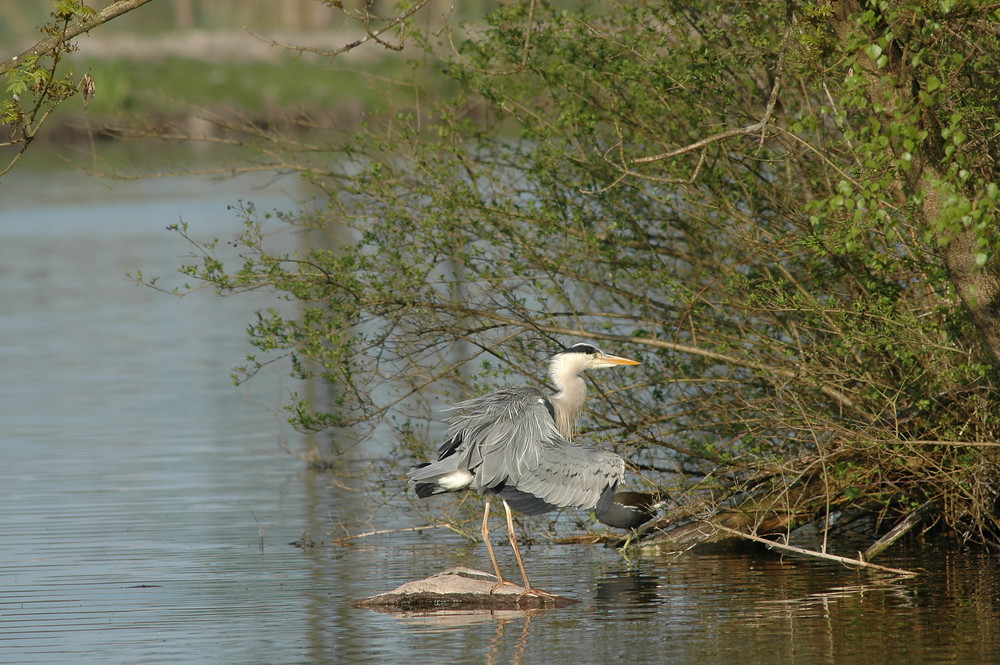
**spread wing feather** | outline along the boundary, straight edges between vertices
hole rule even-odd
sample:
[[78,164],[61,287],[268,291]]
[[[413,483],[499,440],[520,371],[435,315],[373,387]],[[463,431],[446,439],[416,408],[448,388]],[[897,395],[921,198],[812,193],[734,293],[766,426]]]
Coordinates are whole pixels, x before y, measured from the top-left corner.
[[624,475],[624,462],[619,455],[569,441],[560,436],[553,420],[551,403],[541,391],[532,387],[523,386],[503,389],[484,396],[456,404],[450,424],[448,441],[439,449],[439,460],[410,473],[412,480],[425,482],[437,476],[457,470],[468,470],[473,476],[469,488],[498,494],[515,509],[527,514],[540,514],[559,507],[592,508],[606,502]]

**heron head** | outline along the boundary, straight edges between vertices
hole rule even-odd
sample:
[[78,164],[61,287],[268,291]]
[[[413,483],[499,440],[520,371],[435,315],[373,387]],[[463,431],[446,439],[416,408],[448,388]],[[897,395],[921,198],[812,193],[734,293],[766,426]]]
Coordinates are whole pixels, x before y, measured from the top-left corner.
[[566,362],[578,367],[580,371],[584,370],[620,366],[640,365],[638,361],[618,356],[611,355],[588,343],[579,342],[556,354],[554,361]]

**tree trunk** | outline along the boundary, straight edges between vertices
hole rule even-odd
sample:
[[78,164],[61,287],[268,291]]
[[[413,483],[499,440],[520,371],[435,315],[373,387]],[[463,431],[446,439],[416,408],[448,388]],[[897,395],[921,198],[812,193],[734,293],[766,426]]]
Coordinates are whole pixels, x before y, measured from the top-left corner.
[[943,252],[943,257],[951,278],[964,304],[970,312],[976,325],[995,360],[1000,364],[1000,273],[998,273],[998,261],[994,258],[981,268],[977,266],[974,258],[977,238],[975,232],[967,230],[946,245]]
[[[916,195],[922,203],[915,226],[921,229],[929,229],[942,212],[941,192],[943,152],[942,124],[931,109],[919,104],[916,97],[921,86],[905,55],[908,45],[899,43],[909,31],[906,26],[892,26],[883,14],[884,32],[891,31],[895,40],[883,52],[889,59],[881,69],[867,51],[858,52],[856,63],[866,79],[868,98],[884,108],[886,117],[901,109],[920,109],[922,126],[927,132],[927,137],[915,156],[903,183],[906,195]],[[978,234],[975,229],[950,228],[941,255],[953,283],[996,364],[1000,365],[1000,260],[992,259],[982,266],[976,264]],[[842,43],[850,43],[862,28],[860,22],[861,13],[874,7],[854,0],[840,0],[834,3],[836,10],[831,19],[831,25]],[[898,145],[890,144],[897,155],[903,150]],[[881,35],[871,34],[873,44]]]

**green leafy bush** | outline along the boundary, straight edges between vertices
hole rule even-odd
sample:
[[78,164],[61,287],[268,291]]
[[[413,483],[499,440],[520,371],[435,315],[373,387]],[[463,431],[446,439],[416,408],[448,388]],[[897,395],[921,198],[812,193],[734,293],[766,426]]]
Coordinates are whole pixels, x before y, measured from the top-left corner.
[[[517,374],[539,382],[543,360],[561,344],[584,336],[643,361],[640,371],[599,377],[587,435],[608,441],[648,471],[648,477],[712,508],[741,496],[755,523],[779,513],[798,523],[849,506],[901,511],[934,500],[945,533],[996,544],[997,406],[996,280],[999,10],[970,3],[774,4],[716,2],[596,4],[573,9],[533,2],[504,5],[452,48],[427,42],[423,65],[445,69],[456,90],[443,99],[426,90],[412,107],[376,117],[317,156],[298,154],[296,163],[322,192],[313,207],[271,218],[247,206],[239,267],[218,263],[209,247],[185,272],[225,293],[265,287],[300,305],[294,317],[264,312],[249,330],[258,351],[244,372],[287,352],[298,377],[319,377],[331,387],[331,404],[298,402],[290,409],[304,428],[374,423],[389,414],[408,425],[433,416],[429,406],[489,388]],[[301,250],[285,253],[271,248],[268,232],[278,222],[304,233]]]

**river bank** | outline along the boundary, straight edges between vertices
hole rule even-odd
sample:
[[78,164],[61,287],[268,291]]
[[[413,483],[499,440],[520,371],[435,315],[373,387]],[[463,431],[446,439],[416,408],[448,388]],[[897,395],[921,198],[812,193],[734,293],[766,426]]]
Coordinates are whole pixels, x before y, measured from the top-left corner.
[[426,83],[425,74],[407,65],[407,55],[373,46],[346,51],[335,58],[330,55],[359,36],[347,31],[257,33],[250,30],[192,30],[151,35],[129,34],[84,35],[77,43],[79,49],[65,58],[57,71],[78,80],[89,74],[97,89],[85,108],[80,95],[58,106],[37,135],[38,141],[59,143],[121,137],[136,130],[154,135],[165,128],[197,135],[213,131],[212,124],[238,121],[265,128],[307,122],[311,129],[354,127],[365,115],[396,103],[405,104],[415,84]]

